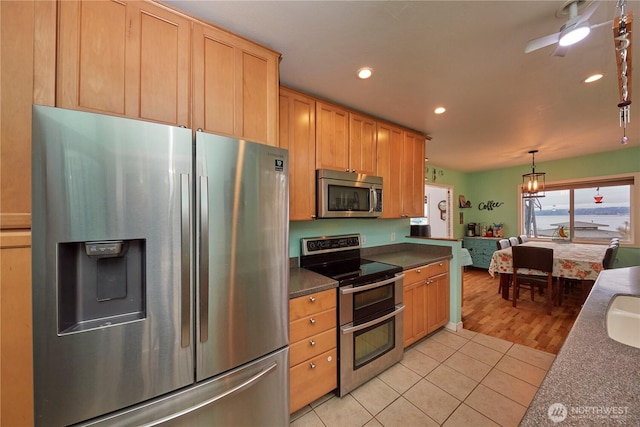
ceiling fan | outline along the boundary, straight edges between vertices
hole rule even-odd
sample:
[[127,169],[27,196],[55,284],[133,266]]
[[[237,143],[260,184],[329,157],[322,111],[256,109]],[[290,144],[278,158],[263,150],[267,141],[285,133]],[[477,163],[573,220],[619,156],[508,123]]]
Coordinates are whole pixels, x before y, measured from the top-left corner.
[[559,32],[531,40],[526,45],[524,52],[528,53],[557,43],[558,45],[551,55],[556,56],[564,56],[569,46],[582,40],[589,34],[591,29],[599,27],[611,23],[611,21],[592,25],[590,25],[588,20],[598,7],[598,3],[594,2],[587,6],[581,15],[578,14],[578,7],[583,4],[586,0],[571,0],[566,3],[557,11],[556,16],[568,13],[569,17],[565,24],[561,27]]

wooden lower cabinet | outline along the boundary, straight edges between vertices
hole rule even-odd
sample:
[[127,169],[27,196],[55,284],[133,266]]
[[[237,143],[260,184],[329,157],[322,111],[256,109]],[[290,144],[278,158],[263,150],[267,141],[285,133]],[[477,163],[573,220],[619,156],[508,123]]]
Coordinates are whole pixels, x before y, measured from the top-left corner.
[[335,288],[310,295],[297,298],[290,300],[290,412],[292,413],[337,388],[337,334],[336,293]]
[[449,261],[445,260],[408,270],[404,272],[403,299],[405,306],[404,331],[403,339],[405,348],[448,323],[449,319]]
[[0,232],[0,292],[2,296],[0,303],[0,426],[31,426],[34,422],[33,418],[32,329],[31,264],[31,236],[30,231]]

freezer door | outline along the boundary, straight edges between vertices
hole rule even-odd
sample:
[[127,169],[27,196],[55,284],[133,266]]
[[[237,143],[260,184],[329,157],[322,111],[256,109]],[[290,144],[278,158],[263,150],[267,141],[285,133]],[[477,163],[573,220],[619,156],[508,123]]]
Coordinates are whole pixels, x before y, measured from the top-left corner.
[[288,153],[283,149],[201,132],[196,132],[196,255],[198,260],[196,284],[198,290],[197,305],[197,379],[202,380],[253,360],[288,344]]
[[37,425],[55,426],[72,424],[132,405],[194,383],[194,348],[193,344],[191,218],[189,206],[191,201],[192,134],[190,130],[158,124],[57,108],[33,106],[33,315],[35,420]]
[[150,426],[181,427],[222,426],[285,426],[289,424],[289,375],[288,346],[278,351],[209,380],[197,384],[180,391],[110,415],[81,424],[82,427],[127,427]]

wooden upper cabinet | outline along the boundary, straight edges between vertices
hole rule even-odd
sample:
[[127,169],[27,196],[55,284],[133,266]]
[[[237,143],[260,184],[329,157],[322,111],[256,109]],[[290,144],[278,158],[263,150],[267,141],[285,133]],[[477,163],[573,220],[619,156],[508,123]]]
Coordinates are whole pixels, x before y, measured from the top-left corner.
[[416,133],[408,131],[404,131],[401,177],[402,181],[402,217],[424,217],[424,169],[425,137]]
[[215,27],[197,22],[193,25],[193,116],[194,128],[214,133],[240,138],[275,146],[278,140],[277,128],[279,79],[278,68],[280,54]]
[[384,189],[383,198],[383,213],[381,218],[400,218],[402,213],[402,188],[401,169],[403,142],[404,134],[402,128],[383,122],[377,122],[377,174],[383,178],[383,185]]
[[279,146],[289,150],[289,217],[290,221],[301,220],[310,220],[315,218],[316,197],[315,178],[315,165],[316,161],[315,148],[315,100],[307,96],[284,87],[280,87],[279,106]]
[[374,175],[376,174],[377,165],[376,140],[377,142],[376,127],[376,122],[373,118],[353,113],[349,113],[349,165],[351,172]]
[[59,40],[56,105],[65,108],[76,109],[142,119],[190,127],[190,72],[191,20],[154,3],[139,1],[123,2],[111,0],[107,1],[59,1]]
[[319,101],[316,101],[316,169],[330,169],[342,171],[350,171],[349,164],[349,152],[348,148],[349,140],[349,114],[348,110],[338,106]]

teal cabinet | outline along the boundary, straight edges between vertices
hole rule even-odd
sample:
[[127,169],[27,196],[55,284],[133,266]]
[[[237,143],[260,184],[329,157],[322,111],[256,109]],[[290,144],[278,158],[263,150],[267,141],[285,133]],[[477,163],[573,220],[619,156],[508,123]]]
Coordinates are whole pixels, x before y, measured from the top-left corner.
[[476,237],[464,237],[463,242],[464,248],[468,249],[472,259],[473,263],[472,265],[479,268],[488,269],[490,265],[492,255],[497,248],[497,244],[498,238]]

